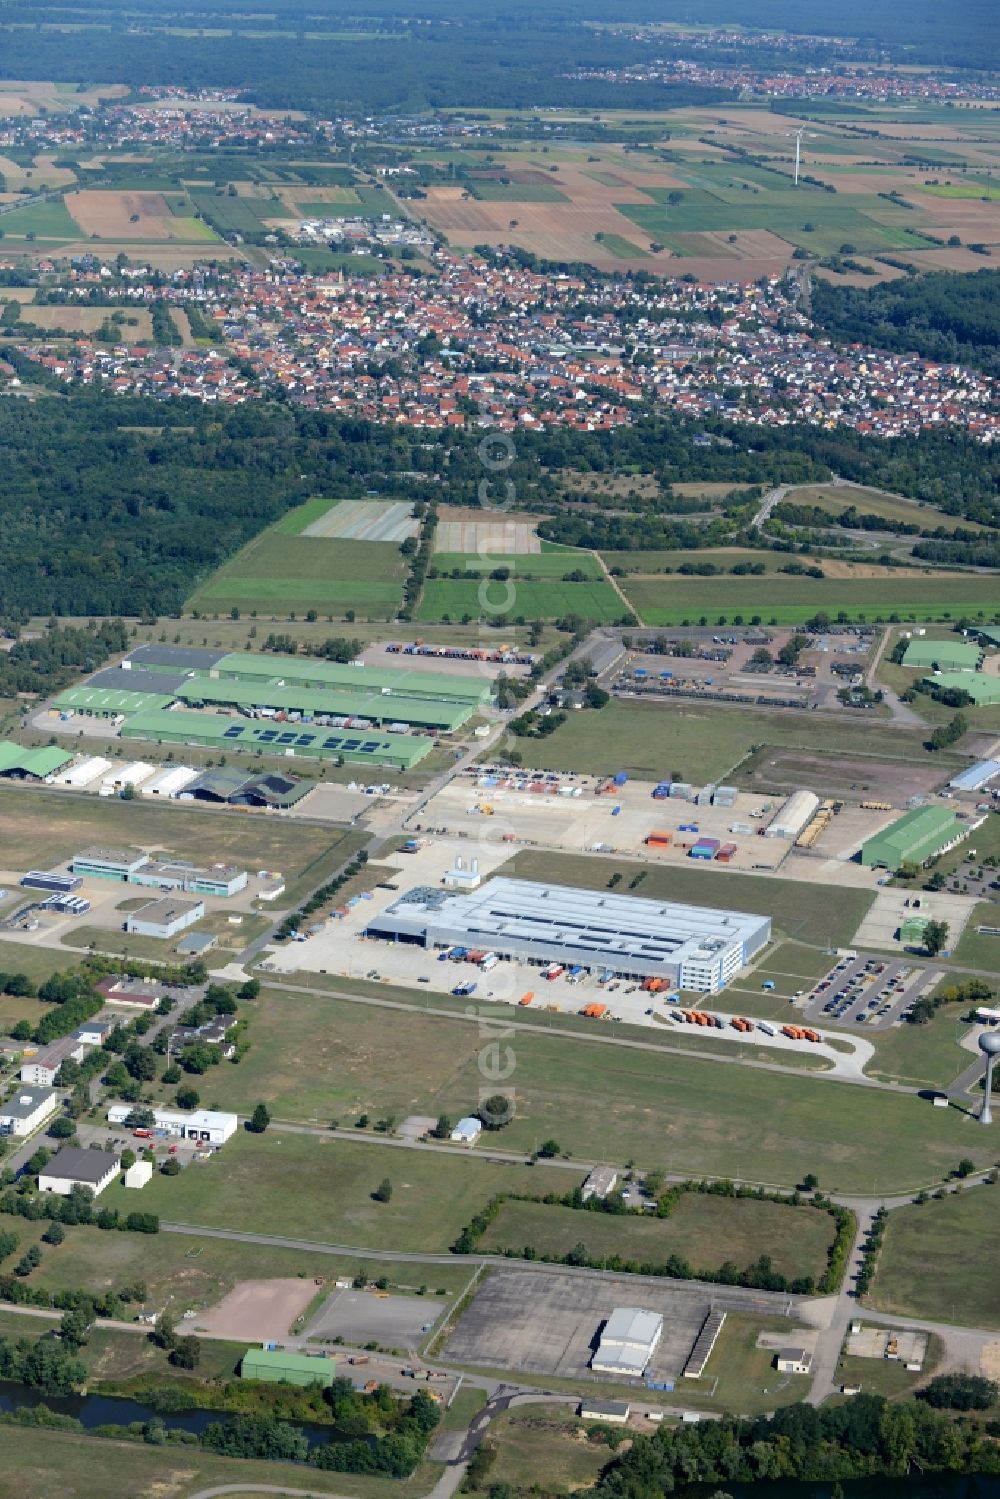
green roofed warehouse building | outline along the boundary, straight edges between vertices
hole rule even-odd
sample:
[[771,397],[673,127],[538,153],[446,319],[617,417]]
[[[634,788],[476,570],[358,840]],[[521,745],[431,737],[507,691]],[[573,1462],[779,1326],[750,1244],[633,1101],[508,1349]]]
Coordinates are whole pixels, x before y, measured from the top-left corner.
[[883,867],[894,871],[907,861],[921,864],[955,844],[966,834],[967,827],[959,822],[954,812],[942,807],[928,806],[911,810],[863,844],[860,853],[861,864],[867,867]]
[[292,758],[300,757],[369,765],[407,771],[420,762],[435,744],[431,737],[402,734],[382,734],[368,730],[321,727],[299,723],[276,722],[272,720],[255,721],[213,714],[169,710],[140,713],[127,720],[120,730],[122,739],[205,746],[214,749],[241,751]]
[[379,725],[400,724],[449,733],[458,730],[474,712],[474,704],[467,702],[449,702],[427,698],[415,698],[396,693],[373,691],[366,677],[357,679],[352,687],[341,689],[318,689],[297,685],[250,682],[240,679],[213,680],[206,676],[196,676],[187,681],[178,689],[177,696],[188,704],[233,707],[248,711],[263,709],[321,716],[360,717]]
[[958,690],[967,693],[977,707],[1000,703],[1000,676],[991,675],[978,671],[941,671],[926,680],[938,688]]
[[236,679],[246,682],[264,682],[330,691],[340,689],[462,703],[475,707],[488,703],[493,695],[493,683],[488,677],[459,673],[436,672],[419,668],[385,668],[329,662],[314,658],[244,653],[231,653],[223,657],[204,674],[220,680]]
[[0,741],[0,776],[43,779],[54,774],[73,759],[73,754],[54,746],[26,748],[11,741]]
[[910,640],[901,664],[909,668],[925,669],[938,668],[942,670],[975,671],[979,667],[982,657],[982,651],[978,645],[955,638],[943,639],[914,638]]
[[277,1349],[248,1348],[242,1358],[240,1373],[244,1379],[286,1383],[304,1387],[317,1383],[326,1388],[332,1385],[335,1375],[335,1360],[328,1356],[310,1356]]
[[173,695],[106,687],[80,686],[63,691],[55,698],[53,706],[63,714],[76,713],[88,716],[110,718],[129,715],[138,712],[167,708],[174,699]]

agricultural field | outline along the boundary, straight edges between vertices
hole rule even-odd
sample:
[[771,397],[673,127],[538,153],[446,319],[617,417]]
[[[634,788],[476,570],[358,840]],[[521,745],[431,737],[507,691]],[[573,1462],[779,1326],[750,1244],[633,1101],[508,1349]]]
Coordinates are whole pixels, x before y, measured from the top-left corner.
[[[356,833],[273,818],[242,817],[237,814],[207,813],[204,808],[158,807],[140,799],[131,802],[93,797],[62,797],[58,793],[32,790],[15,784],[4,786],[0,798],[0,846],[3,858],[14,870],[51,866],[89,845],[132,846],[164,851],[197,864],[226,861],[246,867],[282,870],[288,883],[287,904],[293,904],[307,883],[320,884],[325,872],[343,863],[363,840]],[[49,972],[54,964],[49,953]]]
[[639,779],[658,781],[669,772],[677,772],[676,778],[702,783],[723,781],[762,739],[768,746],[806,749],[825,754],[883,755],[891,760],[930,763],[922,731],[855,720],[815,723],[808,715],[767,715],[682,701],[659,703],[614,699],[598,712],[571,713],[554,732],[542,738],[517,741],[524,763],[538,769],[610,774],[620,769]]
[[119,242],[134,240],[139,243],[176,242],[217,242],[217,236],[207,224],[195,218],[189,204],[187,217],[177,213],[161,192],[86,189],[66,196],[66,207],[78,227],[78,233],[86,238]]
[[[365,619],[389,620],[400,607],[406,564],[396,544],[306,536],[294,529],[302,507],[263,532],[198,587],[186,607],[203,613],[230,612],[234,607],[244,613],[277,614],[316,612],[341,619],[351,609]],[[326,500],[322,510],[312,501],[301,530],[332,508],[333,500]]]
[[707,623],[735,623],[735,615],[758,616],[764,624],[803,624],[821,611],[844,622],[873,622],[894,616],[913,621],[938,620],[965,613],[991,619],[998,613],[991,578],[982,576],[938,577],[929,571],[902,578],[883,573],[876,577],[814,579],[807,577],[672,578],[661,580],[624,580],[623,589],[643,624],[659,626]]
[[[549,581],[511,581],[427,579],[415,615],[419,621],[440,621],[477,619],[485,612],[488,617],[507,616],[513,618],[555,620],[574,615],[598,625],[621,621],[628,610],[608,581],[565,583],[553,578]],[[560,558],[558,577],[577,564]]]
[[[47,305],[37,306],[30,304],[22,309],[22,320],[45,329],[65,329],[72,333],[92,337],[108,319],[113,309],[96,307]],[[142,343],[152,338],[152,321],[150,312],[139,308],[124,308],[124,321],[116,325],[116,339],[126,343]],[[172,309],[172,316],[176,319],[177,313]]]
[[835,1225],[829,1215],[814,1209],[689,1193],[682,1194],[668,1218],[607,1214],[536,1202],[506,1201],[478,1244],[481,1249],[519,1252],[528,1245],[540,1255],[565,1255],[581,1242],[592,1260],[614,1255],[661,1265],[672,1254],[678,1254],[697,1270],[712,1271],[728,1260],[742,1267],[765,1255],[772,1259],[775,1270],[789,1278],[810,1276],[818,1280],[826,1266],[826,1253],[835,1236]]
[[514,583],[530,580],[561,580],[568,572],[582,572],[587,579],[602,580],[605,574],[594,553],[567,549],[551,550],[546,549],[538,553],[517,555],[434,552],[432,567],[442,574],[446,574],[457,568],[485,578],[495,569],[502,568],[508,569]]
[[903,1208],[891,1212],[869,1302],[880,1311],[972,1326],[1000,1329],[1000,1281],[995,1273],[995,1248],[1000,1227],[1000,1189],[987,1184],[920,1205]]
[[60,198],[52,201],[30,203],[3,214],[0,223],[6,241],[32,240],[51,244],[72,241],[80,237],[80,229]]

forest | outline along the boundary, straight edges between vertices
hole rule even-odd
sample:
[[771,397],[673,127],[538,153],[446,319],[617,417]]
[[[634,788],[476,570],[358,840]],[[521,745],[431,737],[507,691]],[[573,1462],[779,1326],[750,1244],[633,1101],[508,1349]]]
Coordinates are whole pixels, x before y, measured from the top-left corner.
[[905,1476],[909,1472],[1000,1472],[1000,1448],[973,1418],[954,1419],[922,1400],[890,1403],[881,1396],[861,1394],[838,1406],[814,1407],[799,1403],[758,1419],[725,1418],[692,1426],[661,1427],[652,1437],[635,1435],[628,1449],[609,1464],[595,1490],[596,1499],[646,1499],[698,1484],[745,1483],[767,1480],[794,1479],[828,1483],[871,1475]]
[[[287,0],[251,17],[235,0],[211,0],[174,9],[143,0],[117,11],[101,0],[84,0],[69,13],[47,1],[9,0],[1,12],[5,31],[0,56],[3,77],[106,80],[140,86],[149,82],[238,87],[263,106],[314,109],[326,114],[342,109],[505,108],[552,106],[663,108],[724,100],[730,93],[710,87],[572,79],[574,70],[627,65],[647,60],[649,49],[622,31],[598,30],[588,23],[607,21],[606,9],[594,0],[558,0],[543,12],[525,0],[508,0],[500,10],[482,0],[459,6],[452,0],[433,0],[417,9],[403,0],[376,0],[360,14],[340,3],[328,4],[321,12],[299,0]],[[875,9],[859,0],[845,0],[834,11],[813,0],[704,0],[696,16],[700,24],[797,32],[794,43],[757,49],[759,62],[817,66],[850,58],[882,62],[888,57],[949,67],[981,69],[995,64],[997,44],[989,0],[969,0],[956,10],[928,0]],[[683,0],[628,0],[614,11],[616,22],[691,20]],[[702,51],[706,62],[732,63],[742,50],[719,40]],[[661,35],[656,43],[659,56],[687,56],[687,39]],[[824,36],[854,39],[849,48],[824,44]]]
[[[260,531],[312,495],[354,498],[368,492],[420,502],[474,504],[482,471],[477,432],[445,432],[431,445],[422,433],[277,403],[257,402],[227,410],[82,391],[60,399],[0,403],[0,437],[8,474],[0,498],[0,618],[16,622],[32,615],[123,616],[178,614],[193,587]],[[671,516],[670,490],[634,515],[606,518],[595,494],[593,516],[565,511],[560,470],[581,474],[654,473],[665,483],[697,480],[757,484],[813,482],[837,474],[932,502],[947,513],[994,525],[1000,523],[1000,453],[951,431],[887,440],[804,427],[772,430],[658,417],[605,433],[520,433],[516,459],[508,472],[520,502],[552,512],[545,534],[579,546],[689,548],[699,539],[692,524]],[[9,668],[54,675],[76,652],[102,649],[100,640],[61,639],[47,643],[67,653],[65,661],[18,651]]]
[[1000,270],[984,269],[971,274],[943,272],[893,281],[869,288],[834,286],[817,278],[812,289],[812,314],[818,326],[841,343],[859,342],[897,352],[914,352],[931,360],[971,365],[995,376],[1000,374]]

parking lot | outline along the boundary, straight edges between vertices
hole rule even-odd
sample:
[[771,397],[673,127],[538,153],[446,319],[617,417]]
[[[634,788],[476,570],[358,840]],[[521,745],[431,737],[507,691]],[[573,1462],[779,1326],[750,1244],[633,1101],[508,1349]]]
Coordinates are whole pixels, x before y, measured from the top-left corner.
[[[520,1370],[569,1378],[586,1378],[602,1325],[616,1307],[638,1306],[663,1316],[663,1334],[646,1374],[647,1380],[677,1381],[715,1299],[704,1285],[687,1285],[649,1277],[581,1276],[558,1270],[534,1271],[512,1267],[492,1268],[447,1341],[443,1355],[451,1362],[480,1367]],[[746,1305],[771,1315],[781,1314],[789,1305],[789,1298],[756,1293]],[[718,1300],[728,1305],[741,1294],[727,1287]]]
[[915,1002],[925,990],[935,987],[940,977],[913,963],[862,954],[852,957],[845,955],[808,993],[803,1002],[804,1017],[813,1023],[826,1026],[862,1024],[871,1029],[884,1029],[909,1014]]
[[339,1337],[347,1345],[361,1346],[373,1340],[383,1347],[413,1348],[421,1343],[442,1310],[441,1303],[432,1297],[407,1296],[364,1289],[334,1289],[307,1326],[304,1334],[308,1339],[331,1340]]

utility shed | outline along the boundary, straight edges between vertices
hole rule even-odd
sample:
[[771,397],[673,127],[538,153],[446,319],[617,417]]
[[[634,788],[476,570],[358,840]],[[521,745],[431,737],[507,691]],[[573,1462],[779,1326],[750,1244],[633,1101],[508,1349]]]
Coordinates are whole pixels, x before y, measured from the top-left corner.
[[958,639],[935,640],[924,638],[914,638],[909,642],[902,661],[902,666],[919,669],[938,668],[942,670],[975,671],[979,666],[982,656],[980,646]]
[[335,1360],[327,1356],[314,1357],[290,1352],[284,1350],[248,1348],[241,1361],[241,1378],[276,1383],[287,1383],[304,1387],[317,1383],[326,1388],[332,1384],[335,1376]]
[[921,864],[958,840],[964,830],[953,812],[944,807],[928,806],[911,810],[861,846],[860,861],[866,867],[882,867],[895,870],[906,860]]

